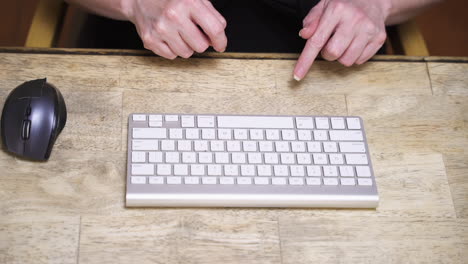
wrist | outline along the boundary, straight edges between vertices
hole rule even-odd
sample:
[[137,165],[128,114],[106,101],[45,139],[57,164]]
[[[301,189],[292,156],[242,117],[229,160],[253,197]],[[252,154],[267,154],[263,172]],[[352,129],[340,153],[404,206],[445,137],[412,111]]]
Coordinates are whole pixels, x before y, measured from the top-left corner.
[[380,7],[381,12],[384,19],[384,21],[388,21],[387,20],[391,15],[393,7],[393,0],[376,0],[378,3]]
[[120,0],[120,9],[119,7],[121,14],[127,19],[125,20],[132,21],[133,19],[133,4],[135,0]]

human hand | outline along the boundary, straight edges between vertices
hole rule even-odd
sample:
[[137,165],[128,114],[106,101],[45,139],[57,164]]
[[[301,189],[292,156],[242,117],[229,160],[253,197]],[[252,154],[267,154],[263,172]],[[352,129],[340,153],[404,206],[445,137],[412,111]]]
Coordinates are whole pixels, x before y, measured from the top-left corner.
[[298,60],[294,70],[294,78],[298,81],[305,77],[317,56],[320,51],[323,58],[329,61],[337,60],[342,64],[346,66],[350,66],[354,64],[362,64],[371,58],[380,48],[384,43],[386,38],[385,27],[385,22],[390,10],[389,1],[385,0],[322,0],[318,5],[311,9],[307,16],[303,19],[303,28],[299,33],[301,37],[308,40]]
[[129,20],[134,23],[146,49],[148,49],[159,55],[168,59],[174,59],[178,56],[188,58],[193,55],[194,51],[200,53],[205,51],[210,45],[217,51],[222,52],[226,49],[227,43],[227,39],[225,33],[226,21],[218,11],[213,6],[209,0],[123,0],[123,4],[126,15]]

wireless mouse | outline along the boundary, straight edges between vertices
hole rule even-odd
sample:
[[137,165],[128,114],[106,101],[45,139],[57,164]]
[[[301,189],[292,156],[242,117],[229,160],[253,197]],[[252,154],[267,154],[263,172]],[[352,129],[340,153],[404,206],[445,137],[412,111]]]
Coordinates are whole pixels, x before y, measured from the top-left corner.
[[28,159],[40,161],[46,161],[49,157],[55,141],[65,125],[67,117],[66,106],[63,97],[58,89],[52,85],[44,78],[25,82],[10,92],[5,102],[2,113],[0,130],[3,143],[6,150],[19,156]]

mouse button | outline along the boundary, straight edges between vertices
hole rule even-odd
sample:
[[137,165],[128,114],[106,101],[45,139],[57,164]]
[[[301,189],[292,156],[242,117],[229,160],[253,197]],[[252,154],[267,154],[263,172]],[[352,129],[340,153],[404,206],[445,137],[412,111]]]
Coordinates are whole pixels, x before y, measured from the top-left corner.
[[39,79],[37,80],[29,81],[24,83],[16,88],[16,89],[12,91],[12,95],[17,98],[31,98],[38,97],[42,96],[42,89],[45,83],[46,83],[45,79]]
[[31,122],[30,120],[23,120],[23,123],[21,136],[23,140],[28,140],[30,136]]

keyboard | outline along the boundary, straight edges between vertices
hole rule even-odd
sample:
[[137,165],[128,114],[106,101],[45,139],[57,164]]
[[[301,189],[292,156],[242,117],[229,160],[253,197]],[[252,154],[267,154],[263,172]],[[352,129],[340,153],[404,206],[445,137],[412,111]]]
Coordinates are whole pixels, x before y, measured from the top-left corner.
[[342,208],[377,208],[379,198],[365,134],[362,119],[358,117],[296,116],[266,116],[187,114],[146,114],[139,113],[129,115],[126,203],[126,207],[319,207]]

